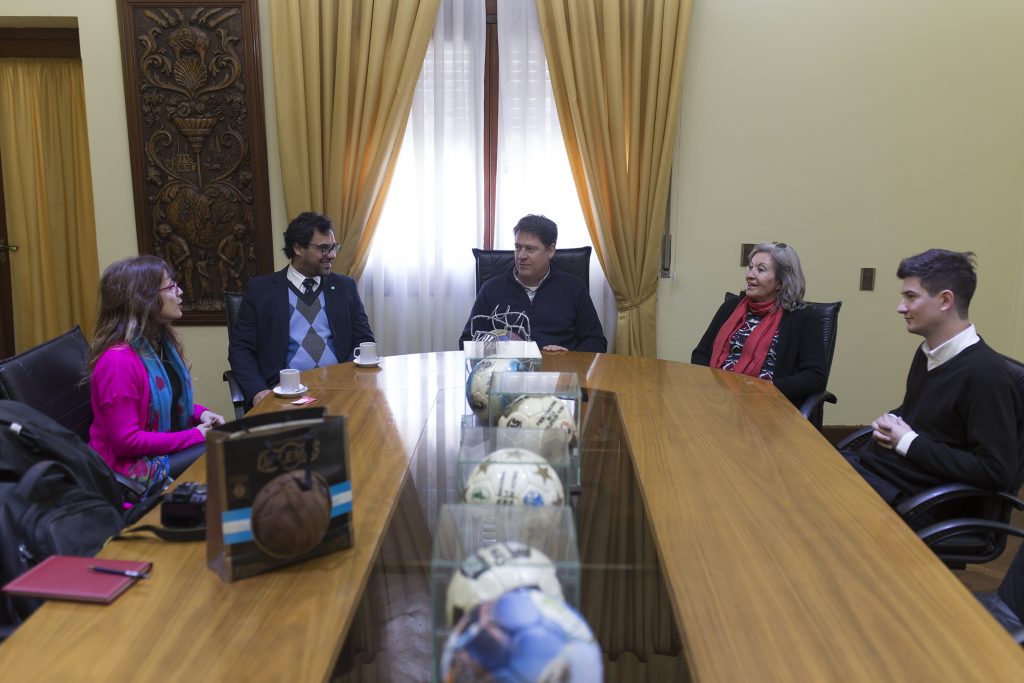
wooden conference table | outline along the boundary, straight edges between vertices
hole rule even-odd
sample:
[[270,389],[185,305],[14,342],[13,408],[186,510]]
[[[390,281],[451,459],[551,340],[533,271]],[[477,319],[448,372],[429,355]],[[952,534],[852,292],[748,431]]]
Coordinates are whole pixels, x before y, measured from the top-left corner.
[[[786,681],[865,680],[1024,680],[1024,655],[1005,632],[774,387],[758,380],[680,363],[602,354],[544,354],[543,369],[577,372],[589,396],[584,432],[583,494],[576,511],[584,575],[581,607],[606,651],[608,680]],[[430,461],[431,444],[451,443],[447,428],[465,408],[460,402],[465,370],[462,352],[391,356],[373,370],[346,364],[303,373],[303,383],[329,412],[348,416],[354,502],[355,548],[264,575],[226,585],[205,566],[205,544],[168,544],[150,540],[109,543],[100,556],[154,561],[151,579],[140,582],[109,607],[49,601],[0,648],[0,679],[15,681],[189,681],[316,680],[353,675],[369,652],[403,670],[402,656],[366,624],[414,595],[374,590],[377,580],[429,560],[431,518],[448,487],[442,460]],[[428,661],[412,662],[394,680],[428,680]],[[399,608],[408,632],[429,630],[429,617]],[[257,412],[288,409],[288,402],[272,397]],[[182,479],[204,479],[202,460]],[[619,507],[634,514],[618,524]]]

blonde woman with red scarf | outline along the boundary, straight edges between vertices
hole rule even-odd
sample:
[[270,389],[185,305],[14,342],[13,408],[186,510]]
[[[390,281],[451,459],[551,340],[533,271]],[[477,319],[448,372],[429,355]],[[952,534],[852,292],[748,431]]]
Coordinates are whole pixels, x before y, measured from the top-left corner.
[[751,251],[747,271],[745,292],[740,296],[729,296],[717,312],[691,357],[691,363],[727,370],[773,382],[786,397],[798,407],[808,395],[826,389],[826,356],[819,322],[815,313],[804,304],[805,281],[797,252],[784,243],[760,243]]

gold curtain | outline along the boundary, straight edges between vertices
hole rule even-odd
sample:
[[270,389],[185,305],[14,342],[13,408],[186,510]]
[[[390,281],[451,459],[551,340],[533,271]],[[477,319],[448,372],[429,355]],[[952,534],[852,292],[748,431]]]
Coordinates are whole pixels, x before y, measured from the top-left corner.
[[0,145],[9,243],[20,246],[18,252],[10,254],[13,280],[15,345],[20,352],[80,324],[89,338],[94,327],[99,273],[82,70],[79,59],[56,59],[0,58]]
[[324,213],[333,219],[337,238],[343,245],[337,259],[338,269],[357,279],[365,266],[371,242],[396,163],[415,88],[437,15],[440,0],[289,0],[270,4],[278,122],[278,133],[286,209],[290,218],[307,209]]
[[618,310],[615,346],[616,353],[656,357],[656,298],[661,237],[663,233],[672,160],[680,103],[685,47],[692,4],[691,0],[537,0],[540,23],[559,118],[578,194],[594,247],[616,298]]

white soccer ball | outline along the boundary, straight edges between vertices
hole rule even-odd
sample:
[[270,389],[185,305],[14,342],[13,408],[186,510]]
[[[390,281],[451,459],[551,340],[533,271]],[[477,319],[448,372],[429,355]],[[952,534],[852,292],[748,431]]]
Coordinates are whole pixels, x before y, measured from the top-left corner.
[[488,418],[489,398],[489,391],[493,372],[520,372],[526,369],[522,362],[517,359],[498,359],[486,358],[477,362],[466,381],[466,396],[471,408],[476,415],[482,418]]
[[449,583],[446,599],[446,616],[449,627],[455,623],[467,612],[479,603],[493,599],[510,590],[521,587],[536,588],[551,597],[561,600],[563,595],[554,564],[543,552],[523,543],[510,541],[490,545],[479,549],[463,561]]
[[473,468],[467,479],[464,500],[468,503],[509,505],[520,504],[537,506],[564,504],[564,489],[558,474],[544,457],[534,452],[517,448],[504,448],[492,452]]
[[576,445],[577,437],[575,421],[564,401],[553,395],[528,395],[517,398],[504,409],[497,423],[497,427],[543,429],[543,441],[537,450],[550,457],[566,446],[572,447]]

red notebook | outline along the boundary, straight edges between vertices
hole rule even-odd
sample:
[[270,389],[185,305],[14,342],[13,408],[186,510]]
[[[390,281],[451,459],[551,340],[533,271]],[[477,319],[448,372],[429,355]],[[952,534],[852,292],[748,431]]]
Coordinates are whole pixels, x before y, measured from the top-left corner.
[[130,586],[139,579],[118,574],[97,572],[93,567],[132,571],[146,573],[152,566],[151,562],[118,560],[71,556],[53,555],[2,587],[3,592],[47,599],[58,599],[104,603],[110,603]]

